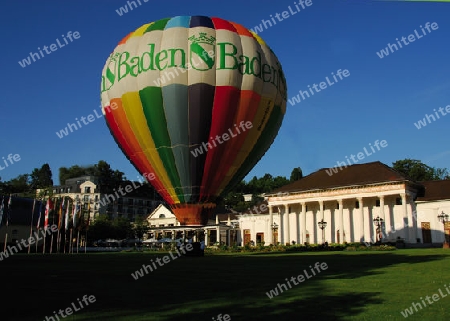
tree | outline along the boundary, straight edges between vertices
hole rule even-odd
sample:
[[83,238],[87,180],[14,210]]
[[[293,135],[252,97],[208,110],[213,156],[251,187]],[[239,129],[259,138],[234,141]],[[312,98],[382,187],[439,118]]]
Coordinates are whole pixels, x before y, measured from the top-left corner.
[[113,237],[120,240],[121,239],[125,239],[129,237],[133,237],[133,231],[132,226],[129,220],[123,217],[120,217],[113,220],[112,225],[114,230],[114,234]]
[[104,160],[100,160],[93,168],[93,175],[98,177],[100,189],[100,193],[112,193],[114,188],[118,186],[124,179],[124,173],[117,170],[113,171],[108,163]]
[[290,176],[290,182],[293,182],[298,180],[302,178],[303,178],[303,174],[301,168],[299,167],[297,167],[293,169]]
[[94,166],[86,166],[82,167],[78,165],[74,165],[68,168],[64,167],[59,168],[59,179],[60,185],[64,185],[67,179],[69,179],[87,175],[92,175]]
[[440,180],[449,178],[448,169],[430,167],[419,160],[407,159],[403,160],[399,160],[393,163],[393,169],[399,172],[408,178],[414,181]]
[[32,188],[34,189],[38,189],[45,188],[51,186],[53,186],[52,173],[50,167],[48,163],[44,163],[40,169],[36,168],[35,167],[30,176],[30,183]]
[[133,230],[136,238],[138,238],[139,242],[143,237],[144,233],[146,233],[147,232],[149,227],[148,225],[148,221],[139,216],[140,217],[137,217],[134,223]]
[[31,186],[30,182],[30,175],[28,174],[22,174],[17,176],[17,177],[3,183],[2,186],[2,193],[7,194],[20,194],[25,197],[34,197],[34,193]]
[[104,240],[108,238],[112,238],[114,235],[114,231],[111,220],[105,215],[99,215],[95,220],[90,226],[89,229],[89,238],[96,241],[99,240]]
[[74,165],[68,168],[64,167],[59,168],[59,180],[61,185],[64,185],[66,180],[72,178],[89,175],[95,176],[98,178],[100,191],[102,193],[112,193],[114,188],[118,186],[125,178],[124,173],[118,170],[112,170],[110,165],[104,160],[100,160],[97,164],[93,165],[85,166]]

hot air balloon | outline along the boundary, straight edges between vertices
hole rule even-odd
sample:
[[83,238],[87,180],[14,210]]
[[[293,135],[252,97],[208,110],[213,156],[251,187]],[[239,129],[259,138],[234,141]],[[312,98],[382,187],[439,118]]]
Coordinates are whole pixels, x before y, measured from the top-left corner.
[[217,198],[227,192],[245,177],[266,152],[276,137],[286,110],[287,87],[281,64],[273,52],[259,36],[239,24],[215,17],[197,16],[177,16],[145,24],[122,39],[107,60],[102,72],[101,85],[101,97],[102,109],[109,130],[123,152],[138,171],[145,176],[170,207],[182,225],[205,225],[214,210]]

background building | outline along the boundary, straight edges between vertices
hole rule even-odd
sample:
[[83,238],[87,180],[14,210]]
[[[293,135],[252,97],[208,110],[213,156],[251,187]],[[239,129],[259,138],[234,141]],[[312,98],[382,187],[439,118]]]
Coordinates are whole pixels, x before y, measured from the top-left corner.
[[69,197],[72,202],[80,202],[83,207],[84,216],[88,213],[91,220],[93,220],[100,215],[106,215],[111,219],[123,217],[128,219],[133,223],[138,216],[144,218],[150,213],[162,202],[161,198],[153,189],[150,185],[131,181],[125,181],[117,186],[108,189],[102,188],[96,176],[83,176],[66,180],[65,184],[53,187],[53,197],[60,198]]

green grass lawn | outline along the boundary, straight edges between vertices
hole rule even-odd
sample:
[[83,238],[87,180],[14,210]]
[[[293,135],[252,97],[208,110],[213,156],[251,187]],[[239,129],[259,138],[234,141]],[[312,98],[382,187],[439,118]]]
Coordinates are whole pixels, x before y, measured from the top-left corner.
[[[408,249],[389,252],[330,252],[296,253],[243,253],[177,258],[136,280],[130,275],[145,264],[150,264],[157,256],[162,257],[166,253],[125,253],[57,255],[53,254],[15,255],[0,262],[2,299],[0,320],[45,320],[59,310],[70,307],[85,295],[94,295],[97,301],[61,320],[119,320],[212,320],[220,314],[229,314],[232,321],[239,320],[405,320],[400,312],[409,307],[421,297],[431,296],[450,283],[450,251],[443,249]],[[316,262],[325,262],[329,268],[269,300],[266,293],[293,276],[297,276]],[[450,316],[450,294],[406,318],[410,320],[448,320]]]

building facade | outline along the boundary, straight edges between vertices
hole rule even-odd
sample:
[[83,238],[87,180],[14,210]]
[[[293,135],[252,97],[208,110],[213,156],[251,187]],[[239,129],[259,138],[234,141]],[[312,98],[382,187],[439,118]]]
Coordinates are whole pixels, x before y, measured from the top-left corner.
[[70,204],[79,202],[82,206],[82,210],[85,216],[89,215],[90,219],[93,220],[100,215],[106,215],[111,219],[119,218],[123,217],[128,219],[133,223],[138,216],[144,218],[158,206],[161,202],[158,196],[152,193],[146,197],[137,193],[143,185],[138,182],[125,182],[113,189],[113,193],[101,193],[98,178],[94,176],[83,176],[66,180],[65,184],[53,187],[53,197],[58,198],[70,198]]
[[[380,242],[394,242],[401,240],[408,244],[427,243],[439,243],[444,241],[444,224],[437,219],[439,213],[450,214],[450,181],[417,183],[409,180],[391,168],[379,162],[352,165],[335,172],[330,169],[322,169],[283,187],[271,194],[267,195],[267,208],[261,214],[244,215],[238,220],[244,244],[253,241],[268,244],[284,244],[364,242],[371,243]],[[436,194],[436,190],[443,190],[441,194]],[[440,183],[440,187],[434,186]]]

